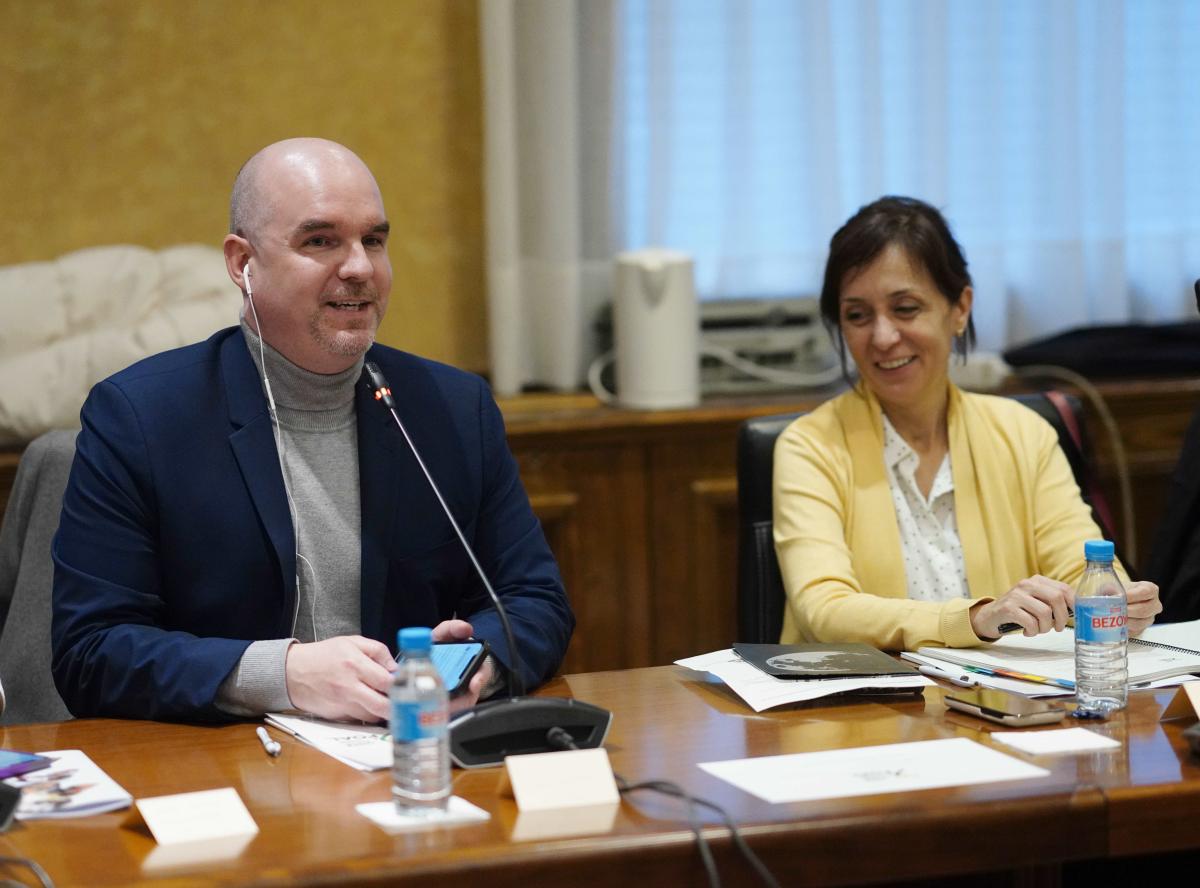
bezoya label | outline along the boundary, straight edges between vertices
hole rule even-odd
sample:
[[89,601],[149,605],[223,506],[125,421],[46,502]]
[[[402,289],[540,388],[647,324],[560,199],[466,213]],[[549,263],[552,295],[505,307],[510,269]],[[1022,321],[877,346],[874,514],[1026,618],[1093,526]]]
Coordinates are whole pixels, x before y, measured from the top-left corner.
[[392,722],[394,737],[398,740],[416,740],[438,738],[447,732],[447,715],[445,707],[436,701],[405,701],[393,703],[393,717]]
[[1106,597],[1075,598],[1075,632],[1077,641],[1101,644],[1119,642],[1127,640],[1128,635],[1126,605],[1122,597]]

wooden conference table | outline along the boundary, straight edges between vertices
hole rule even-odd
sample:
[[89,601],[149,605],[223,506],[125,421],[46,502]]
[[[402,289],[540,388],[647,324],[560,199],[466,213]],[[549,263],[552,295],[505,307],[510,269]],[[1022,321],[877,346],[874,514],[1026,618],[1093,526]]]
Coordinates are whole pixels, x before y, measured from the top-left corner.
[[[911,793],[782,805],[766,804],[694,767],[704,761],[960,736],[988,742],[985,723],[945,710],[938,688],[904,701],[846,700],[755,715],[721,685],[677,666],[563,676],[540,693],[581,698],[615,712],[607,747],[615,770],[631,780],[668,779],[725,806],[783,885],[834,885],[964,876],[965,884],[1018,884],[1055,884],[1062,861],[1200,848],[1200,760],[1190,756],[1180,735],[1184,725],[1156,720],[1174,691],[1135,691],[1128,712],[1096,728],[1124,741],[1119,751],[1034,759],[1052,772],[1047,778]],[[33,857],[59,885],[128,885],[162,880],[171,884],[471,884],[499,886],[648,884],[666,886],[704,884],[704,874],[680,805],[642,792],[626,799],[613,819],[584,835],[551,835],[576,825],[565,815],[542,821],[519,815],[512,800],[497,795],[498,770],[455,772],[455,792],[493,813],[488,823],[389,835],[355,812],[356,803],[389,799],[388,773],[363,774],[278,733],[285,751],[278,759],[267,758],[249,723],[215,728],[111,720],[84,720],[57,724],[11,727],[0,731],[0,747],[35,750],[81,748],[136,797],[235,786],[261,829],[259,835],[227,856],[164,857],[146,832],[124,825],[125,811],[74,820],[22,822],[0,837],[0,854]],[[757,884],[753,874],[734,852],[724,829],[710,819],[706,828],[725,885]],[[0,866],[0,877],[23,875],[20,869]]]

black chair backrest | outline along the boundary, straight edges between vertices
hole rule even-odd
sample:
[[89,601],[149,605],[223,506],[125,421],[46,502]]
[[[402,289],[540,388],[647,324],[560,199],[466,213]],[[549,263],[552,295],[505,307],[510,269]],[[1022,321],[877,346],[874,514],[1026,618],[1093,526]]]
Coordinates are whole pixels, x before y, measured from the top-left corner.
[[785,597],[783,584],[774,548],[772,498],[774,446],[777,438],[801,413],[793,413],[749,419],[739,427],[737,448],[738,516],[738,641],[753,643],[778,643],[782,627]]
[[[772,490],[774,444],[779,435],[801,412],[749,419],[739,429],[737,453],[738,505],[738,642],[777,643],[782,630],[785,601],[784,589],[773,542]],[[1084,431],[1082,404],[1075,396],[1064,396],[1080,433],[1080,447],[1056,406],[1045,393],[1013,395],[1013,398],[1038,413],[1053,426],[1076,479],[1099,525],[1112,537],[1111,532],[1089,498],[1090,449]]]

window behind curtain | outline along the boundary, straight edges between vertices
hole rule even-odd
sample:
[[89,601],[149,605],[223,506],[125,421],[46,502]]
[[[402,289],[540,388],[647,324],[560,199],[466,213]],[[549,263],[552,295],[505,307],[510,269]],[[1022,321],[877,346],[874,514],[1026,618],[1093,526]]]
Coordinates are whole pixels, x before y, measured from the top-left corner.
[[1008,0],[1004,2],[709,0],[627,0],[619,7],[614,65],[613,210],[619,249],[658,245],[685,249],[697,258],[697,288],[704,298],[816,294],[831,233],[861,205],[887,193],[915,195],[943,209],[966,252],[976,284],[976,319],[985,349],[1080,324],[1193,318],[1191,283],[1200,272],[1200,3],[1184,0]]

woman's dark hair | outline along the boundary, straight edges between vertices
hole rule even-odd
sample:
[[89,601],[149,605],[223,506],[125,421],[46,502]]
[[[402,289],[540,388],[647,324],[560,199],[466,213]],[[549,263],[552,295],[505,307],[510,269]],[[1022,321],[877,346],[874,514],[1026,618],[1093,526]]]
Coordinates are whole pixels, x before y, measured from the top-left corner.
[[[836,232],[831,240],[820,299],[820,309],[825,324],[838,346],[845,371],[845,353],[840,324],[840,299],[842,282],[849,273],[867,266],[888,247],[894,244],[901,247],[912,261],[924,268],[941,293],[952,306],[958,303],[965,288],[972,284],[964,255],[940,212],[925,202],[909,197],[886,196],[863,207]],[[973,318],[969,318],[964,334],[956,338],[955,349],[964,360],[976,339]]]

